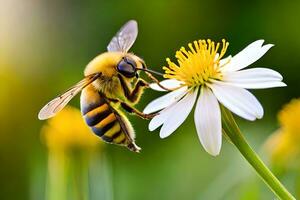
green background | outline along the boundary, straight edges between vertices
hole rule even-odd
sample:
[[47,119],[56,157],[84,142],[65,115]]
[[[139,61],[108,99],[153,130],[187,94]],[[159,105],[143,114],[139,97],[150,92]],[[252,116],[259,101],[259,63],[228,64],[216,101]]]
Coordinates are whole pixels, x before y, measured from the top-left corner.
[[[44,199],[45,183],[47,168],[47,151],[40,139],[40,130],[44,122],[37,119],[38,110],[49,100],[82,78],[85,65],[98,54],[105,51],[108,43],[117,30],[129,19],[136,19],[139,24],[139,34],[136,42],[131,50],[144,59],[149,67],[162,72],[161,66],[166,65],[165,57],[174,58],[175,51],[193,40],[209,38],[218,42],[224,38],[230,42],[227,54],[234,55],[250,43],[258,39],[265,39],[266,43],[276,44],[266,55],[252,66],[271,68],[281,73],[288,87],[253,91],[266,111],[263,119],[253,122],[237,119],[247,138],[256,151],[263,155],[261,148],[267,137],[278,128],[277,113],[283,105],[299,95],[300,11],[300,1],[240,1],[236,0],[226,1],[164,1],[160,0],[144,1],[100,1],[94,0],[76,1],[1,0],[0,11],[0,167],[0,199]],[[212,157],[204,151],[198,139],[191,115],[188,119],[176,132],[166,139],[159,139],[158,131],[149,132],[147,128],[148,122],[132,116],[130,118],[136,131],[138,145],[143,148],[141,154],[135,154],[123,148],[105,144],[103,152],[105,156],[105,167],[96,167],[95,171],[106,175],[105,183],[97,185],[101,180],[96,180],[92,186],[91,199],[130,199],[273,199],[273,195],[232,145],[223,139],[221,154],[217,157]],[[279,177],[292,193],[296,193],[295,172],[290,172]],[[154,91],[147,90],[137,108],[143,109],[147,103],[162,94]],[[98,194],[96,188],[111,184],[109,196]],[[70,104],[79,108],[79,100],[77,96]]]

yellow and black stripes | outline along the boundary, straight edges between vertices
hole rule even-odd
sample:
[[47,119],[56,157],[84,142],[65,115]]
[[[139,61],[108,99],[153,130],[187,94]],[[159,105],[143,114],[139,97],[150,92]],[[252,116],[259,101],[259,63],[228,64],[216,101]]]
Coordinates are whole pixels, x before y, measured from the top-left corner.
[[92,130],[96,135],[100,137],[105,141],[111,143],[115,143],[119,144],[126,141],[125,140],[126,138],[122,136],[122,132],[121,127],[114,113],[107,102],[106,102],[104,98],[101,98],[101,101],[98,102],[97,106],[93,105],[87,105],[84,110],[83,115],[86,122],[88,126],[90,126]]
[[127,121],[121,116],[117,110],[113,108],[105,97],[94,89],[93,86],[85,88],[82,92],[81,99],[81,108],[83,116],[88,126],[90,126],[93,132],[103,140],[106,142],[121,145],[127,146],[129,148],[134,151],[138,151],[138,147],[134,149],[131,148],[131,146],[136,146],[134,143],[134,138],[133,129],[127,128],[126,123]]

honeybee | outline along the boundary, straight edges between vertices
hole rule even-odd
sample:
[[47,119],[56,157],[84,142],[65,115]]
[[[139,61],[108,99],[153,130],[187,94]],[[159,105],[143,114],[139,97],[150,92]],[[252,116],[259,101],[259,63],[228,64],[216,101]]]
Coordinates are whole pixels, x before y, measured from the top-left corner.
[[139,71],[144,71],[154,82],[159,82],[151,73],[158,73],[146,68],[146,64],[140,57],[128,52],[136,39],[138,32],[137,22],[131,19],[120,29],[107,46],[108,51],[97,56],[87,65],[84,71],[85,78],[69,89],[64,93],[51,101],[42,108],[37,117],[42,120],[52,117],[64,108],[73,97],[81,91],[80,103],[82,115],[86,123],[96,135],[106,142],[124,146],[130,150],[138,153],[142,149],[135,144],[135,134],[131,124],[120,108],[121,107],[128,112],[136,115],[144,119],[150,119],[154,115],[145,114],[133,107],[139,101],[144,89],[148,87],[149,83],[139,77]]

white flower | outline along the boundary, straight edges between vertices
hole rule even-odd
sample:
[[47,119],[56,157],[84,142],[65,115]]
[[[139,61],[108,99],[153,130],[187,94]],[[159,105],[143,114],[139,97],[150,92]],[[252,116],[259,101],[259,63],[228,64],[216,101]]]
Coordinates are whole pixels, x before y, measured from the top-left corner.
[[[219,103],[220,103],[237,115],[245,119],[252,121],[263,117],[263,109],[257,98],[245,89],[257,89],[287,86],[282,81],[282,76],[277,72],[271,69],[263,68],[244,69],[262,57],[273,45],[269,44],[263,45],[264,40],[260,40],[253,42],[235,56],[222,59],[228,47],[228,43],[222,39],[222,49],[218,52],[220,44],[207,40],[199,40],[189,45],[189,51],[182,48],[175,53],[178,60],[178,66],[167,58],[168,67],[164,67],[166,80],[160,83],[167,88],[174,88],[175,90],[164,95],[150,102],[144,110],[145,113],[151,113],[159,111],[157,115],[152,119],[149,125],[149,130],[152,131],[162,125],[160,132],[160,137],[163,138],[167,137],[177,129],[185,120],[191,111],[195,103],[194,119],[197,132],[201,143],[206,151],[213,156],[219,155],[222,142],[222,132],[221,115]],[[156,84],[152,84],[150,88],[160,91],[165,91]]]

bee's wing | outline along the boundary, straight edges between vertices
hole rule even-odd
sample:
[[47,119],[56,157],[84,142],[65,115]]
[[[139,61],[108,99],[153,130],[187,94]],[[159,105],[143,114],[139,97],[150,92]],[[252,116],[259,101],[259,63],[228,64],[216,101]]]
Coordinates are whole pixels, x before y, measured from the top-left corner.
[[107,50],[111,52],[128,52],[128,51],[131,47],[135,41],[137,37],[138,32],[138,28],[137,23],[135,20],[131,20],[121,27],[121,28],[117,33],[112,39],[107,47]]
[[53,116],[64,108],[70,100],[84,88],[95,80],[100,76],[99,72],[98,74],[93,74],[89,76],[86,77],[75,85],[67,90],[66,92],[61,95],[60,95],[45,105],[40,111],[38,115],[38,118],[41,120],[47,119],[53,117]]

